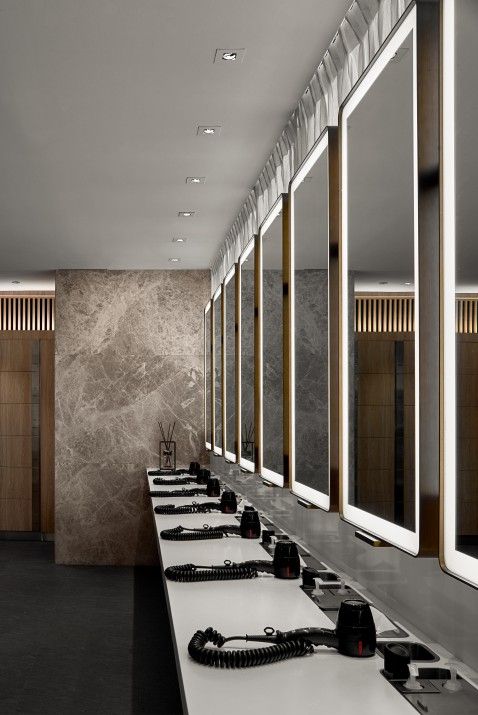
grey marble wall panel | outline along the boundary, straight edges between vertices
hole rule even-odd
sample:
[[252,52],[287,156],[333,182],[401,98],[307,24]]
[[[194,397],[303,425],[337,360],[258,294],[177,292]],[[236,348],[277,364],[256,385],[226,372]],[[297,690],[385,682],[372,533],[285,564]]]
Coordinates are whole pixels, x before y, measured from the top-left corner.
[[236,427],[235,412],[235,278],[233,277],[225,287],[226,307],[225,342],[226,378],[226,450],[231,453],[235,453],[235,431]]
[[[241,397],[241,426],[242,456],[254,462],[254,454],[244,454],[244,442],[247,431],[254,428],[254,270],[243,269],[241,279]],[[249,257],[249,261],[253,262],[253,252]]]
[[295,471],[297,481],[321,492],[328,493],[328,305],[328,270],[316,269],[302,269],[295,272],[295,380],[296,384],[295,397]]
[[223,448],[222,422],[222,327],[222,319],[221,296],[214,301],[214,359],[215,363],[214,376],[215,427],[214,446],[221,449]]
[[283,476],[283,346],[283,314],[282,310],[283,298],[283,287],[282,270],[263,270],[262,278],[263,294],[263,466]]
[[144,477],[145,466],[158,464],[158,420],[176,423],[175,435],[179,463],[187,463],[193,458],[205,461],[204,443],[203,309],[210,295],[209,271],[123,271],[85,270],[81,271],[58,271],[56,281],[56,558],[59,563],[82,564],[148,564],[156,559],[152,524]]

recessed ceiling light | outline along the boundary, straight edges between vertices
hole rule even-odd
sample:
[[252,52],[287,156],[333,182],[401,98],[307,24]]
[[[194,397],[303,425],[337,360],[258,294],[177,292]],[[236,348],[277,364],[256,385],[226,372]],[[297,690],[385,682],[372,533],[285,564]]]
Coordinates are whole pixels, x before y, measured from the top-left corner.
[[388,281],[381,281],[380,280],[379,285],[387,285],[388,283]]
[[178,217],[192,217],[195,215],[195,211],[182,211],[178,212]]
[[18,280],[14,280],[10,282],[13,284],[20,284],[20,281]]
[[199,125],[197,128],[197,135],[202,135],[212,137],[216,137],[220,135],[221,131],[221,125]]
[[186,183],[189,184],[204,184],[207,178],[203,177],[187,177],[186,179]]
[[181,259],[177,257],[171,257],[170,259],[169,257],[169,262],[176,263],[180,262]]
[[185,243],[187,239],[182,237],[173,237],[172,240],[172,242],[177,243]]
[[219,48],[215,50],[214,59],[214,63],[242,63],[245,53],[245,48]]
[[411,285],[411,282],[408,281],[404,283],[404,285],[409,286]]

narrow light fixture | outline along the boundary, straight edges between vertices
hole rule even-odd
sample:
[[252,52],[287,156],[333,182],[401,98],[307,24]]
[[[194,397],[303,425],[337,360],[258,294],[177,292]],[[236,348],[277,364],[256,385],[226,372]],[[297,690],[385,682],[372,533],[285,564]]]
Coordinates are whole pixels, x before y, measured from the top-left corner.
[[13,284],[20,284],[20,281],[18,280],[14,280],[10,282]]
[[171,257],[170,259],[169,257],[169,262],[174,263],[179,263],[181,259],[177,257]]
[[178,212],[178,217],[186,217],[184,218],[192,217],[195,215],[195,211],[182,211]]
[[172,240],[173,243],[184,243],[186,242],[186,238],[180,237],[173,237]]
[[232,51],[227,51],[229,52],[224,52],[222,55],[222,59],[225,61],[235,61],[237,58],[237,53]]
[[388,281],[379,281],[379,285],[388,285]]
[[220,135],[221,131],[221,125],[198,125],[197,130],[197,135],[202,136],[216,137]]
[[195,176],[196,177],[187,177],[186,180],[186,184],[204,184],[207,178],[203,177],[199,177]]
[[410,283],[412,282],[408,281],[404,283],[404,285],[409,286],[412,284]]

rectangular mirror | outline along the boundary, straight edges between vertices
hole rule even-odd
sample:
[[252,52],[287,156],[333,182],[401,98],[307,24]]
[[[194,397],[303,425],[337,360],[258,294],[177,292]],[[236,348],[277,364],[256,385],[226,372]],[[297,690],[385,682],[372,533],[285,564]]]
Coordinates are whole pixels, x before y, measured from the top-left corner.
[[205,426],[205,445],[208,450],[212,450],[212,430],[211,405],[212,401],[211,378],[211,359],[212,343],[211,320],[211,301],[209,301],[204,311],[204,404]]
[[[340,111],[342,200],[341,217],[341,513],[346,520],[417,556],[423,539],[436,540],[437,523],[438,387],[438,294],[436,290],[438,263],[438,132],[433,118],[439,112],[436,91],[438,9],[436,4],[419,2],[411,6],[344,103]],[[418,176],[428,178],[419,183]]]
[[222,343],[222,324],[223,320],[222,311],[222,289],[221,285],[216,291],[213,298],[213,325],[214,381],[214,434],[213,451],[218,454],[222,454],[223,450],[222,397],[223,356]]
[[478,588],[478,246],[475,233],[478,220],[478,204],[476,198],[476,187],[478,183],[478,165],[475,161],[476,131],[478,120],[478,101],[475,76],[478,59],[477,35],[478,29],[478,4],[473,0],[444,0],[442,30],[442,93],[443,98],[442,131],[442,175],[443,179],[442,226],[442,278],[443,282],[442,373],[443,402],[442,429],[443,460],[442,467],[442,527],[440,557],[442,567],[452,574]]
[[283,282],[283,207],[284,199],[281,195],[276,202],[261,226],[259,234],[259,281],[259,334],[260,352],[259,371],[260,375],[259,398],[260,439],[259,444],[259,464],[255,466],[262,477],[274,484],[284,487],[284,389],[283,332],[284,313]]
[[336,128],[328,128],[320,137],[290,183],[290,268],[289,272],[291,361],[290,377],[291,429],[292,435],[290,455],[291,491],[302,499],[326,510],[338,508],[338,319],[337,307],[338,291],[338,153]]
[[224,433],[225,457],[232,462],[236,462],[236,378],[236,360],[235,356],[236,346],[236,280],[235,275],[236,269],[235,265],[227,274],[223,284],[224,318],[224,382]]
[[239,324],[240,328],[240,344],[239,348],[240,370],[240,414],[238,415],[240,427],[240,466],[249,471],[254,472],[255,466],[255,415],[254,404],[255,374],[254,337],[255,327],[254,323],[255,303],[255,260],[254,239],[252,239],[246,247],[239,260],[240,302]]

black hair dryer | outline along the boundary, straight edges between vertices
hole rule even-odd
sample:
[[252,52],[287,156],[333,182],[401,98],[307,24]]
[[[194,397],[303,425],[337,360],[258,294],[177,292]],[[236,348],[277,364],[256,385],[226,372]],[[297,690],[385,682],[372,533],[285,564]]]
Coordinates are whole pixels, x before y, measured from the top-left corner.
[[245,506],[241,517],[240,532],[242,538],[251,539],[258,539],[261,535],[261,526],[258,512],[253,507]]
[[206,495],[209,497],[220,497],[220,481],[216,478],[208,478],[206,486]]
[[[311,627],[282,632],[269,627],[264,629],[264,634],[226,637],[211,628],[195,633],[188,646],[188,652],[195,661],[204,665],[223,668],[241,668],[257,666],[292,658],[311,654],[316,646],[325,646],[336,649],[343,655],[354,657],[370,657],[374,655],[376,646],[376,630],[369,604],[359,599],[342,601],[335,630]],[[222,649],[223,645],[234,640],[253,641],[268,644],[269,647],[245,649]],[[209,648],[207,643],[213,643],[217,648]]]

